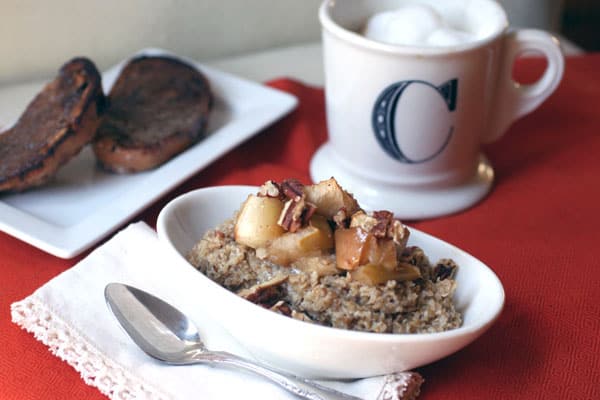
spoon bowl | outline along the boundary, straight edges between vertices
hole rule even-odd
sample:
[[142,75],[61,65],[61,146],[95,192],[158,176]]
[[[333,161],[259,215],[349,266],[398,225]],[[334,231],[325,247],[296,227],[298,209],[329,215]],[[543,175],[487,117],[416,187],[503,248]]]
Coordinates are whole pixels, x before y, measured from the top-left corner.
[[111,283],[105,287],[105,297],[107,304],[119,322],[135,343],[147,354],[162,361],[173,364],[189,364],[189,354],[197,350],[203,350],[204,346],[202,342],[196,325],[181,312],[167,303],[144,291],[130,286],[118,283]]

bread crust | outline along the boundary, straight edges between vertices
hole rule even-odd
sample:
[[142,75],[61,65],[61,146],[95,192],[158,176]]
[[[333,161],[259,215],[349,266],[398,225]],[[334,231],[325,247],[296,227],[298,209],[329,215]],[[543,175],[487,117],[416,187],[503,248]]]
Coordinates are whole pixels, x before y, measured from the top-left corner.
[[177,59],[164,56],[141,56],[130,61],[123,69],[109,94],[109,104],[94,141],[93,148],[99,164],[103,169],[118,173],[129,173],[142,171],[157,167],[192,145],[204,137],[213,99],[208,80],[195,68]]
[[64,64],[55,79],[46,85],[42,91],[33,99],[14,126],[0,135],[0,192],[21,191],[46,183],[59,168],[80,152],[85,145],[91,142],[98,127],[105,103],[101,82],[101,77],[95,65],[87,58],[75,58]]

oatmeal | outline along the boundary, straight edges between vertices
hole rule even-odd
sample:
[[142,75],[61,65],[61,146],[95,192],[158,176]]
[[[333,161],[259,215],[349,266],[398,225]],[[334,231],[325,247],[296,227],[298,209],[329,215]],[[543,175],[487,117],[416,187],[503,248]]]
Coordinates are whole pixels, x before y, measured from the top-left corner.
[[281,183],[267,182],[256,195],[251,195],[233,218],[208,231],[189,254],[189,261],[205,275],[227,289],[257,304],[293,318],[342,329],[386,333],[416,333],[445,331],[461,326],[462,316],[454,307],[453,300],[456,284],[454,277],[457,267],[451,259],[444,259],[431,263],[421,248],[407,245],[409,230],[388,211],[366,213],[333,179],[306,187],[293,179]]

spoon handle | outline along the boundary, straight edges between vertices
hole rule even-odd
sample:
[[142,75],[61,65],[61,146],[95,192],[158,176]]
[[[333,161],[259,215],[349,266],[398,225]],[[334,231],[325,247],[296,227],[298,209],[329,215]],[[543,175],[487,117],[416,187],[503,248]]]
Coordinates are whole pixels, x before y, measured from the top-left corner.
[[196,361],[239,368],[254,373],[267,379],[295,395],[301,398],[309,400],[361,400],[360,398],[340,392],[334,389],[319,384],[313,381],[286,373],[276,371],[257,363],[226,352],[210,351],[212,352],[198,352],[193,357]]

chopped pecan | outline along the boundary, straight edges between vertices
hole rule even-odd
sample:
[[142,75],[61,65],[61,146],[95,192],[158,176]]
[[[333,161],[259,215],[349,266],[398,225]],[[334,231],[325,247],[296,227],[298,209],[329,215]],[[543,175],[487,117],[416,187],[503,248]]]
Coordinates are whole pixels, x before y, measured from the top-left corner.
[[285,179],[281,184],[281,190],[284,195],[288,198],[297,200],[305,197],[304,186],[301,182],[295,179]]
[[268,281],[258,284],[246,289],[240,290],[237,294],[241,297],[253,303],[269,307],[277,302],[282,297],[282,284],[288,279],[287,276],[278,276]]
[[292,309],[291,316],[293,318],[301,321],[310,322],[314,322],[306,313],[297,311]]
[[387,375],[384,380],[384,384],[381,391],[377,397],[377,400],[416,400],[420,393],[421,387],[424,381],[423,377],[419,373],[410,371],[408,372],[401,372]]
[[392,212],[387,211],[384,210],[380,211],[375,211],[372,216],[377,220],[376,224],[372,227],[371,232],[375,237],[380,238],[389,237],[388,234],[389,229],[393,221],[394,221]]
[[292,316],[293,311],[292,310],[289,305],[282,300],[278,300],[274,305],[269,308],[270,310],[275,312],[289,317]]
[[350,224],[350,219],[348,215],[345,207],[341,207],[333,217],[333,221],[335,224],[337,228],[344,229],[349,228]]
[[413,265],[421,265],[424,261],[428,262],[422,249],[417,246],[405,246],[401,254],[401,256],[404,261]]
[[296,232],[300,228],[302,224],[301,219],[302,213],[304,209],[304,201],[305,200],[301,199],[297,201],[293,199],[289,199],[285,204],[278,221],[278,225],[282,227],[286,230],[292,232]]
[[280,198],[282,195],[282,193],[280,185],[274,181],[270,180],[267,180],[260,188],[258,194],[259,197],[263,197]]
[[433,275],[434,281],[439,281],[447,279],[453,279],[456,273],[458,267],[454,261],[450,259],[442,259],[438,261],[433,270]]
[[371,214],[370,215],[361,210],[352,215],[350,227],[359,227],[366,232],[370,233],[377,238],[386,238],[393,239],[400,247],[400,251],[404,248],[408,239],[409,233],[408,229],[397,219],[394,219],[393,214],[388,211],[376,211]]
[[303,197],[289,199],[285,204],[277,224],[289,232],[297,232],[301,227],[305,227],[317,208],[312,203],[306,202]]
[[302,220],[303,226],[307,224],[308,222],[312,217],[316,211],[317,207],[313,204],[309,202],[305,202],[305,208],[302,215]]
[[388,228],[387,236],[394,240],[394,241],[399,247],[399,252],[402,252],[406,246],[407,242],[410,235],[410,232],[407,227],[402,224],[400,220],[394,219]]

